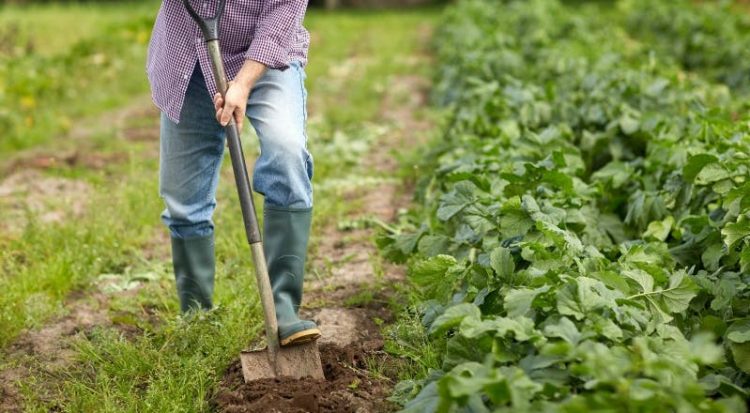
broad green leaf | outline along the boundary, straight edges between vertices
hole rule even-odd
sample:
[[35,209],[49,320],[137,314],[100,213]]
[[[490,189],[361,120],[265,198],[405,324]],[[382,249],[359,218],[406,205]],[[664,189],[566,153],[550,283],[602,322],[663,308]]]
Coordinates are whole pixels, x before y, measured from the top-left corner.
[[701,185],[706,185],[723,180],[728,178],[732,175],[726,168],[721,165],[717,163],[711,163],[703,167],[699,174],[695,178],[695,183]]
[[623,297],[620,292],[608,288],[602,282],[588,277],[578,277],[564,287],[558,289],[557,298],[557,309],[560,314],[571,316],[578,320],[582,320],[587,312],[604,308],[617,308],[616,300]]
[[467,362],[456,366],[440,380],[440,387],[447,390],[452,398],[460,398],[470,396],[478,393],[492,379],[487,377],[487,368],[482,364],[475,362]]
[[601,383],[612,383],[619,382],[631,368],[630,352],[622,346],[618,345],[612,346],[608,346],[602,343],[586,340],[575,348],[572,355],[581,359],[581,363],[576,368],[577,374],[593,381],[584,385],[592,386]]
[[750,342],[750,319],[745,319],[739,320],[732,323],[727,330],[726,335],[727,339],[735,343],[743,343]]
[[503,204],[500,213],[500,220],[501,230],[504,238],[509,238],[524,234],[534,226],[534,222],[529,217],[527,213],[522,208],[522,203],[520,197],[512,197]]
[[434,257],[444,253],[449,248],[451,239],[441,234],[431,234],[423,236],[419,241],[418,248],[420,253],[428,257]]
[[440,220],[447,221],[458,213],[472,203],[474,194],[476,190],[476,186],[468,181],[461,181],[456,184],[451,192],[444,194],[441,198],[439,207],[437,211],[437,216]]
[[619,125],[622,131],[627,135],[631,135],[639,130],[640,124],[638,120],[633,117],[629,115],[623,115],[619,120]]
[[651,399],[661,391],[661,385],[657,382],[653,380],[647,379],[634,379],[629,388],[629,397],[631,400],[644,401]]
[[683,175],[686,181],[693,182],[698,175],[706,165],[712,164],[718,162],[718,158],[712,155],[708,154],[699,154],[689,158],[688,163],[684,166],[683,171]]
[[456,259],[451,256],[442,254],[427,259],[414,262],[409,269],[409,278],[416,285],[426,294],[428,298],[441,298],[452,291],[453,285],[457,270],[453,270],[458,266]]
[[573,232],[562,229],[553,224],[543,221],[537,221],[536,226],[542,233],[554,240],[557,244],[570,250],[570,254],[577,255],[583,251],[583,245],[578,237]]
[[541,335],[535,330],[533,321],[525,317],[520,317],[513,319],[502,317],[498,317],[482,320],[472,317],[467,317],[461,322],[460,331],[461,335],[468,338],[475,338],[488,332],[494,333],[493,335],[502,337],[506,335],[510,332],[514,333],[514,338],[518,341],[526,341],[541,338]]
[[[507,378],[507,382],[511,393],[511,404],[517,409],[522,409],[528,406],[530,400],[533,400],[534,396],[543,389],[543,385],[530,379],[523,370],[517,367],[504,367],[500,369],[503,376]],[[494,403],[500,404],[502,400],[491,396]]]
[[594,173],[591,178],[592,180],[601,181],[610,181],[613,188],[619,188],[629,180],[633,172],[627,163],[616,161],[612,161]]
[[643,233],[644,238],[650,237],[660,241],[664,241],[668,236],[675,222],[673,216],[669,216],[663,220],[659,221],[653,221],[648,225],[647,230]]
[[746,273],[750,272],[750,245],[745,245],[741,251],[740,254],[740,266],[741,264],[740,270],[742,273]]
[[730,249],[737,243],[750,235],[750,219],[744,216],[740,216],[736,222],[727,224],[721,231],[725,243]]
[[573,283],[557,290],[557,311],[561,314],[571,316],[581,321],[585,315],[585,311],[578,301],[576,295],[576,287]]
[[652,292],[654,289],[654,280],[652,276],[648,273],[640,269],[630,269],[626,270],[622,270],[622,274],[631,279],[635,281],[640,286],[641,292],[648,293]]
[[684,271],[678,271],[671,276],[668,288],[663,291],[662,296],[665,303],[670,312],[675,313],[680,313],[686,310],[690,302],[697,294],[698,290],[697,286]]
[[603,336],[613,341],[617,342],[622,340],[623,336],[623,332],[621,328],[610,319],[602,317],[597,319],[594,323],[594,327],[597,332]]
[[439,333],[457,326],[462,323],[463,319],[468,319],[476,321],[480,321],[481,313],[479,309],[476,305],[468,303],[461,303],[448,308],[443,314],[436,318],[430,327],[429,332],[431,334]]
[[490,253],[490,266],[501,279],[508,279],[513,276],[515,269],[515,263],[510,251],[508,248],[498,247]]
[[582,304],[583,308],[587,311],[603,308],[613,308],[617,306],[616,299],[623,297],[620,292],[610,289],[600,281],[587,277],[579,277],[575,280],[578,287],[577,291],[579,300]]
[[625,226],[618,216],[614,214],[600,214],[597,218],[598,224],[616,243],[620,243],[624,242],[627,238]]
[[611,288],[615,289],[623,293],[629,293],[631,289],[627,281],[628,278],[625,277],[621,274],[614,271],[601,271],[588,274],[588,275],[601,281],[607,286]]
[[440,397],[437,386],[437,382],[431,382],[422,389],[415,398],[409,401],[400,412],[403,413],[415,413],[434,412],[438,411],[438,407],[440,404]]
[[511,119],[508,119],[500,122],[499,127],[502,132],[511,140],[516,140],[520,138],[521,134],[519,126],[517,122]]
[[503,299],[503,304],[508,316],[509,317],[513,318],[521,316],[528,316],[531,309],[532,302],[538,295],[548,291],[551,288],[548,286],[544,286],[534,289],[527,289],[523,288],[510,290],[505,295]]
[[469,361],[484,362],[487,356],[486,349],[479,345],[475,339],[465,337],[460,334],[455,334],[447,340],[444,355],[442,362],[442,369],[447,370],[451,369],[457,365]]
[[425,232],[425,229],[412,233],[407,233],[398,235],[395,239],[394,246],[400,250],[403,254],[409,254],[414,251],[416,247],[419,240]]
[[562,317],[554,324],[547,324],[544,328],[544,334],[548,337],[558,337],[575,346],[579,343],[582,337],[575,324],[566,317]]
[[718,269],[721,258],[725,255],[724,245],[720,241],[707,247],[701,255],[701,260],[705,268],[710,271],[714,271]]
[[712,334],[704,332],[700,332],[691,338],[690,343],[690,350],[697,360],[704,365],[711,365],[723,361],[724,357],[724,353],[723,348],[716,344]]
[[652,291],[644,290],[645,291],[627,298],[631,300],[636,299],[645,300],[648,304],[658,322],[668,322],[672,320],[671,314],[680,313],[686,310],[690,302],[697,294],[698,288],[696,284],[688,277],[684,271],[678,271],[670,276],[670,282],[667,288],[663,289],[657,289]]
[[740,343],[730,342],[730,347],[734,361],[737,367],[747,374],[750,374],[750,342],[746,342]]

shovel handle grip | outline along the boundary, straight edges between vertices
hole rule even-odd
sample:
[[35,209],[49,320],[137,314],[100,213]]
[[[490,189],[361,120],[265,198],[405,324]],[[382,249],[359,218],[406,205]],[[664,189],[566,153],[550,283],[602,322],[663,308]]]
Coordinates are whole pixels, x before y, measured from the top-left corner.
[[183,0],[183,3],[187,11],[199,27],[203,34],[206,41],[214,40],[218,40],[219,21],[224,11],[226,0],[218,0],[217,3],[215,12],[213,17],[202,19],[192,6],[189,0]]

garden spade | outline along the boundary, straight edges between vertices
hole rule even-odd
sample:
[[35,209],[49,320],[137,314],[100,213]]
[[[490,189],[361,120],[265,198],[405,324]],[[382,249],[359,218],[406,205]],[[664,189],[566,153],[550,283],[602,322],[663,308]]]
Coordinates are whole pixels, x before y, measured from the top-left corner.
[[[244,351],[240,355],[245,382],[264,378],[287,377],[297,378],[308,377],[319,379],[324,378],[317,343],[313,341],[288,347],[280,347],[278,336],[278,326],[274,306],[273,296],[265,258],[262,240],[252,195],[252,190],[241,144],[239,128],[232,117],[225,129],[234,174],[247,238],[251,249],[257,283],[264,315],[267,346],[266,350]],[[201,18],[187,0],[183,0],[186,9],[202,31],[207,48],[217,89],[223,95],[227,92],[228,84],[221,56],[218,37],[219,29],[219,22],[224,10],[225,0],[218,0],[214,18]]]

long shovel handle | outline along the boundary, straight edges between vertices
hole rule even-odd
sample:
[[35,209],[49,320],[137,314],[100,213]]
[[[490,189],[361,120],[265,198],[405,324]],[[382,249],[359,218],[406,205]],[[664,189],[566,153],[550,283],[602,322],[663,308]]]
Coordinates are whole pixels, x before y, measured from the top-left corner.
[[[273,297],[256,211],[252,195],[252,190],[242,148],[239,129],[232,116],[229,122],[225,128],[230,155],[241,207],[242,215],[248,241],[250,245],[255,269],[255,274],[265,318],[266,338],[270,355],[274,361],[279,348],[278,329]],[[213,18],[203,19],[198,15],[187,0],[182,0],[188,12],[198,25],[203,33],[212,67],[212,72],[218,92],[224,96],[228,88],[228,83],[220,51],[218,36],[218,23],[224,8],[224,0],[218,0],[217,9]]]

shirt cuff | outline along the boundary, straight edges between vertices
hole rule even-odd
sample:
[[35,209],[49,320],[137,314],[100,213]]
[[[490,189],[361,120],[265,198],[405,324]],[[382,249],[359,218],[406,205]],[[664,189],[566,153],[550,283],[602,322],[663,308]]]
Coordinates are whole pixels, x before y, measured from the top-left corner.
[[254,38],[248,50],[245,54],[245,58],[260,62],[270,68],[283,70],[289,67],[288,59],[289,55],[287,50],[268,38]]

